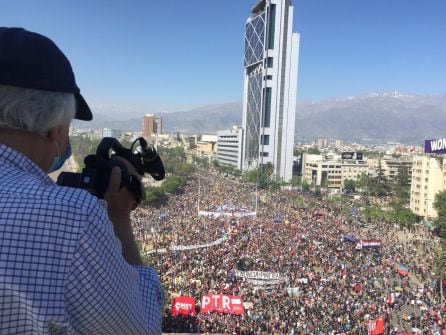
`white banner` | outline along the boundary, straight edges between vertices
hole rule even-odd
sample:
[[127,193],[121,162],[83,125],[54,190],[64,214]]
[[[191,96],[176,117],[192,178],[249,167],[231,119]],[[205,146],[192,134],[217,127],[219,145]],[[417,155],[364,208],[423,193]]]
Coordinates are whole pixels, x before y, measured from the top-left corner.
[[200,211],[197,213],[201,216],[212,216],[216,217],[225,216],[243,217],[248,216],[256,216],[256,212],[216,212],[204,211]]
[[164,248],[157,249],[153,249],[147,252],[147,254],[160,253],[165,253],[169,251],[177,251],[190,250],[209,247],[217,245],[223,243],[226,239],[227,241],[228,237],[223,237],[208,243],[203,244],[185,245],[170,246],[168,249]]
[[285,281],[285,279],[276,279],[272,280],[258,279],[246,279],[246,282],[254,286],[271,286],[278,285]]
[[240,278],[255,279],[260,279],[269,280],[280,279],[281,275],[278,273],[271,272],[253,271],[246,271],[234,270],[234,274],[235,276]]
[[308,278],[299,278],[295,280],[297,283],[301,283],[306,284],[308,283]]
[[277,285],[283,282],[287,282],[288,278],[278,273],[271,272],[253,271],[246,271],[234,270],[234,275],[239,278],[243,278],[247,280],[247,282],[255,286],[272,285]]
[[227,237],[222,237],[212,242],[203,244],[187,245],[186,247],[185,245],[171,246],[170,249],[171,251],[190,250],[202,248],[204,248],[217,245],[220,244],[226,240],[227,240]]
[[300,288],[296,287],[289,287],[287,288],[287,292],[290,296],[294,296],[296,297],[302,295],[303,291]]

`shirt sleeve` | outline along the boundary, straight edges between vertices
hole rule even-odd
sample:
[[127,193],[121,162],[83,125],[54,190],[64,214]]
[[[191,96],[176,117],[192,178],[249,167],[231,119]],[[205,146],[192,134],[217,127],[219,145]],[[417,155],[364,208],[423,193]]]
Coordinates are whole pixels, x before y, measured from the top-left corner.
[[69,328],[80,334],[161,334],[162,309],[164,294],[158,278],[154,270],[148,267],[129,265],[122,256],[121,244],[114,234],[112,225],[103,209],[97,209],[96,213],[92,213],[83,233],[80,238],[66,281],[65,290],[66,318]]

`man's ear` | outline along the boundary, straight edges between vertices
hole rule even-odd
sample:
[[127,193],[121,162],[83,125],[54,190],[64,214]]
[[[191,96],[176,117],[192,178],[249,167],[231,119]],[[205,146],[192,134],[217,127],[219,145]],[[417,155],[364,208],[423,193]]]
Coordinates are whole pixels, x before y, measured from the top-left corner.
[[63,137],[65,126],[55,126],[49,130],[46,136],[49,140],[53,142],[56,141],[60,144],[60,141]]

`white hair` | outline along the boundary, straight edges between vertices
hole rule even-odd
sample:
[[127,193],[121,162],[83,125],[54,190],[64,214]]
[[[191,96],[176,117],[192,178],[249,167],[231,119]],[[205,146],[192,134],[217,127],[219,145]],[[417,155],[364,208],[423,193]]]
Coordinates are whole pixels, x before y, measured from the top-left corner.
[[50,91],[25,88],[4,85],[0,85],[0,128],[4,128],[28,131],[45,136],[49,130],[56,126],[69,125],[75,115],[76,109],[76,103],[74,94],[70,93],[54,92]]

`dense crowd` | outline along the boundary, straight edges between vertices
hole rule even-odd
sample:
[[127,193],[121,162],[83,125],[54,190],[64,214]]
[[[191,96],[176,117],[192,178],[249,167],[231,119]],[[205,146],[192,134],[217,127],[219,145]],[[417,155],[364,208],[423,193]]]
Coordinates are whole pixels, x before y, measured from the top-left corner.
[[[385,222],[365,223],[339,205],[318,199],[304,198],[298,203],[293,192],[282,191],[274,193],[258,190],[251,186],[210,174],[191,178],[181,194],[170,198],[167,206],[157,209],[140,209],[134,213],[133,221],[136,234],[160,276],[169,298],[166,305],[163,328],[164,332],[180,332],[249,334],[368,334],[368,321],[383,317],[385,322],[385,334],[395,334],[399,331],[419,331],[425,334],[441,334],[446,315],[440,303],[440,283],[433,279],[434,239],[427,230],[419,226],[411,231],[401,230],[398,225]],[[247,307],[244,314],[205,313],[194,316],[171,316],[169,302],[174,296],[193,296],[198,303],[202,294],[220,293],[242,297]],[[280,274],[285,279],[271,285],[260,285],[234,275],[234,270],[271,272]],[[356,244],[342,239],[347,234],[361,238],[382,240],[383,247],[357,250]],[[219,244],[190,250],[169,250],[173,246],[203,245],[219,239]],[[256,216],[236,216],[246,208],[258,211]],[[210,216],[198,216],[199,209],[228,215]],[[407,267],[410,275],[402,276],[397,272],[399,264]],[[294,293],[290,294],[287,288],[294,288]]]

